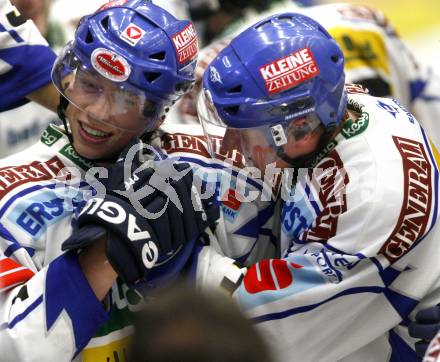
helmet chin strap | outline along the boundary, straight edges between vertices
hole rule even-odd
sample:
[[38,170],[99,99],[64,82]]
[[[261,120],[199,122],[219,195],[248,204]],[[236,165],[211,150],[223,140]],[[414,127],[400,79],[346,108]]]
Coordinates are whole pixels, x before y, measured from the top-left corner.
[[71,145],[73,146],[73,138],[68,126],[67,123],[65,112],[69,103],[67,99],[61,93],[59,103],[57,107],[57,111],[58,117],[62,120],[65,131]]

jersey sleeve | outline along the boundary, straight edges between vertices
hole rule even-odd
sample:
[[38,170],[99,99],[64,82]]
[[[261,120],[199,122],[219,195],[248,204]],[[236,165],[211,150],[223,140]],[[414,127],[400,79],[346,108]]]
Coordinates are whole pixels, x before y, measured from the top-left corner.
[[[237,265],[236,261],[220,254],[211,248],[200,252],[197,273],[197,284],[203,289],[217,288],[232,296],[244,312],[264,334],[280,360],[289,360],[293,354],[300,361],[365,360],[363,356],[368,355],[375,361],[382,361],[383,355],[393,355],[394,360],[404,360],[397,357],[416,358],[413,343],[406,330],[410,315],[425,294],[438,287],[439,272],[425,262],[428,257],[439,258],[440,254],[433,237],[424,239],[425,249],[418,249],[402,258],[390,268],[380,255],[380,246],[368,247],[368,234],[364,237],[365,249],[356,253],[334,249],[328,244],[312,242],[280,258],[264,259],[246,268]],[[424,282],[419,282],[423,276]]]
[[77,187],[69,185],[68,190],[76,190],[68,195],[65,188],[57,188],[57,183],[52,181],[59,172],[74,165],[55,148],[64,149],[68,141],[56,132],[56,127],[48,127],[41,140],[51,140],[52,143],[39,142],[28,149],[0,161],[0,339],[1,361],[71,361],[74,355],[86,345],[95,333],[109,318],[107,310],[94,294],[80,267],[77,253],[61,253],[61,246],[66,237],[71,234],[73,218],[76,214],[75,208],[80,209],[89,187],[86,183]]
[[[90,287],[78,263],[78,256],[72,253],[61,255],[39,271],[35,270],[35,266],[28,263],[20,264],[13,255],[7,256],[12,248],[3,251],[0,263],[0,313],[1,317],[0,326],[0,347],[2,351],[2,357],[6,360],[61,360],[69,361],[84,348],[97,330],[109,317],[103,306],[97,299]],[[20,248],[12,254],[21,254],[24,259],[32,259]]]
[[50,72],[56,56],[31,20],[26,21],[12,5],[8,0],[0,0],[0,95],[0,111],[4,111],[19,106],[26,102],[25,96],[51,82]]

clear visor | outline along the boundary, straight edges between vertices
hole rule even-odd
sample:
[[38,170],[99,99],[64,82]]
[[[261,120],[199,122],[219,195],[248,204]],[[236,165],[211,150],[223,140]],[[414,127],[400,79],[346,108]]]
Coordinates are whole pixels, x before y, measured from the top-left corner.
[[292,159],[307,154],[307,150],[302,146],[304,142],[300,142],[307,135],[315,131],[321,123],[314,113],[280,124],[267,125],[249,128],[237,128],[226,126],[219,116],[212,102],[209,92],[201,91],[197,104],[198,116],[206,135],[211,156],[220,160],[231,159],[235,165],[242,167],[256,167],[264,173],[267,166],[286,167],[288,166],[283,158],[283,154]]
[[[68,43],[58,57],[52,71],[52,79],[58,91],[77,109],[87,114],[89,118],[119,130],[138,133],[155,129],[158,125],[164,105],[147,99],[145,93],[125,82],[119,82],[108,79],[89,67],[86,67],[75,53],[72,44]],[[69,109],[66,116],[69,118]]]

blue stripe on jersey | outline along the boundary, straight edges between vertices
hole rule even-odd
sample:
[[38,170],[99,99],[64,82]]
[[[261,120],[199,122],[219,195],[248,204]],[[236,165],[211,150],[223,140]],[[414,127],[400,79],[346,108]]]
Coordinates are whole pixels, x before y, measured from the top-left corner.
[[[3,254],[7,257],[9,257],[18,250],[22,248],[23,248],[14,236],[0,223],[0,237],[1,237],[12,243],[4,250]],[[36,250],[30,247],[24,247],[24,248],[28,254],[32,257]]]
[[[20,244],[18,242],[9,231],[5,228],[1,222],[0,223],[0,237],[1,237],[8,241],[12,243],[12,245],[16,245],[20,248]],[[5,256],[10,256],[8,255],[7,255]]]
[[71,252],[60,256],[50,263],[47,270],[44,294],[47,330],[48,332],[63,311],[67,313],[72,323],[72,327],[75,339],[75,344],[77,351],[82,350],[93,336],[98,328],[102,325],[109,319],[109,315],[105,312],[104,308],[93,292],[79,265],[77,252]]
[[305,192],[307,196],[308,201],[315,211],[316,215],[318,215],[320,214],[322,210],[321,210],[317,201],[310,197],[311,192],[310,185],[308,184],[306,184],[305,188]]
[[[349,255],[358,257],[360,259],[366,259],[367,257],[361,253],[359,253],[351,254],[345,251],[341,251],[341,250],[331,245],[326,242],[321,242],[323,247],[324,247],[329,250],[336,253],[341,254]],[[306,242],[308,242],[307,240]]]
[[389,362],[418,362],[421,360],[417,356],[414,350],[395,332],[392,330],[389,332],[389,336],[388,340],[392,350],[392,353]]
[[385,268],[387,269],[382,269],[382,267],[379,262],[376,258],[371,258],[372,262],[373,261],[376,266],[380,265],[380,269],[378,266],[379,271],[379,275],[381,278],[383,282],[386,287],[390,286],[399,275],[400,275],[401,271],[398,270],[391,267],[392,266]]
[[307,305],[286,310],[281,312],[271,313],[259,316],[251,319],[256,323],[261,323],[273,320],[283,319],[293,315],[307,312],[317,308],[331,301],[336,299],[347,295],[351,295],[363,293],[370,293],[379,294],[383,293],[384,289],[383,287],[375,286],[368,287],[361,287],[351,288],[343,291],[321,302],[309,305]]
[[388,301],[400,316],[403,320],[407,319],[410,312],[415,308],[419,301],[399,293],[388,288],[384,289],[384,294]]
[[6,29],[0,22],[0,32],[8,32],[13,39],[18,43],[21,43],[25,41],[18,35],[18,33],[13,29],[9,29],[11,30]]
[[439,194],[438,196],[439,180],[439,174],[438,165],[432,152],[431,145],[427,136],[425,132],[421,126],[420,127],[426,148],[428,151],[431,163],[433,165],[434,171],[434,204],[433,217],[431,223],[431,225],[428,231],[430,231],[434,225],[438,217],[438,200]]
[[420,96],[423,92],[426,86],[427,82],[420,79],[419,79],[417,80],[416,80],[409,82],[410,94],[410,100],[412,103],[415,99],[420,97]]
[[[52,183],[45,185],[35,185],[25,189],[10,197],[0,210],[0,218],[2,218],[4,214],[10,207],[13,202],[20,198],[33,192],[38,191],[44,188],[51,189],[53,189],[58,186],[59,188],[62,184],[58,182],[59,183]],[[86,183],[87,182],[81,181],[79,185],[79,188],[86,188],[90,186]]]
[[18,250],[21,249],[21,245],[17,244],[12,244],[4,251],[4,255],[8,257],[9,257]]
[[250,221],[245,224],[235,231],[233,233],[237,235],[240,235],[252,238],[257,238],[259,233],[260,225],[258,218],[252,218]]
[[43,300],[43,296],[41,294],[35,301],[28,306],[25,311],[18,315],[9,323],[7,327],[8,329],[12,329],[15,325],[21,321],[28,315],[36,308],[41,304]]
[[0,75],[0,111],[4,111],[12,108],[13,106],[22,102],[26,95],[34,91],[51,82],[50,72],[54,61],[56,57],[55,53],[48,47],[43,45],[23,45],[11,48],[0,49],[0,59],[12,66],[12,69]]

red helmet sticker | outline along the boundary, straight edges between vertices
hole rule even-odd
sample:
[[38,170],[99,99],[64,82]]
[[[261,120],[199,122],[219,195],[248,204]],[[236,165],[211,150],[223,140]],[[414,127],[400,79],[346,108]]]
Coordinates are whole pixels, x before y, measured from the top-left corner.
[[145,31],[136,25],[132,23],[130,23],[123,31],[120,36],[120,38],[129,44],[133,46],[134,46],[138,43],[145,33]]
[[198,48],[196,32],[192,23],[191,23],[178,33],[173,36],[172,39],[177,52],[178,58],[178,63],[181,64],[193,60],[197,56],[198,52]]
[[113,1],[109,1],[109,2],[102,5],[96,12],[97,12],[110,8],[118,6],[121,6],[125,4],[128,0],[115,0]]
[[97,72],[106,78],[118,82],[122,82],[128,79],[130,74],[131,70],[130,66],[126,60],[121,56],[108,49],[102,48],[96,48],[92,53],[91,57],[91,61],[92,65]]
[[294,87],[299,84],[319,74],[320,71],[316,63],[310,48],[303,48],[285,57],[276,60],[259,68],[260,74],[265,82],[266,88],[269,94],[272,95]]

